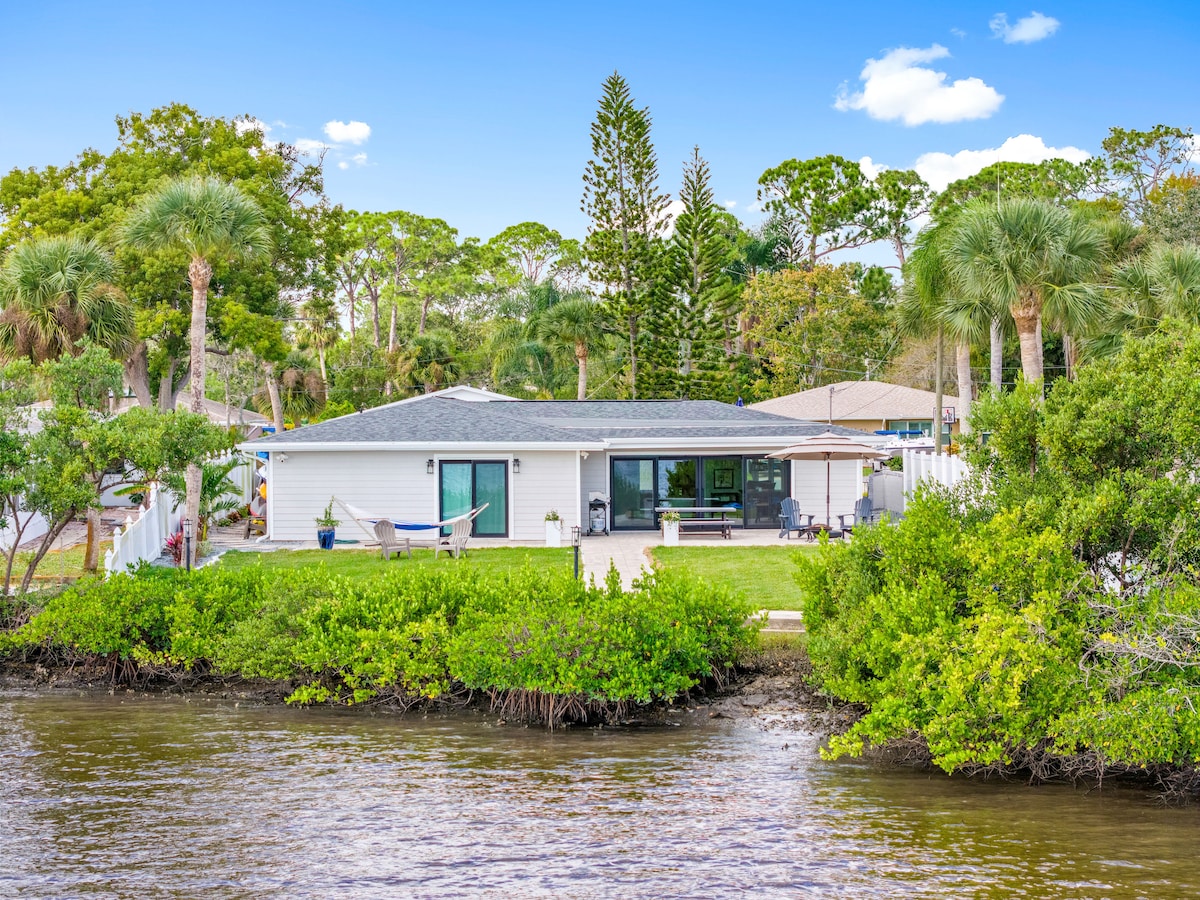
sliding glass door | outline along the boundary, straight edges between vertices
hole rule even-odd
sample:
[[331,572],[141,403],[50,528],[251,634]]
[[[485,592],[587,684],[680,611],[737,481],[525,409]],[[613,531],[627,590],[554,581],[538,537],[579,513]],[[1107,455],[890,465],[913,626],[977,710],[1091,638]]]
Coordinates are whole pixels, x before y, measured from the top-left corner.
[[695,508],[699,507],[720,508],[720,512],[702,514],[707,517],[724,517],[738,524],[742,523],[747,489],[745,463],[760,460],[745,460],[740,456],[709,457],[695,456],[616,458],[611,462],[612,524],[613,529],[654,529],[658,523],[655,507]]
[[473,534],[482,537],[508,537],[507,523],[508,461],[441,461],[440,466],[440,518],[444,520],[466,513],[486,503],[487,507],[475,518]]
[[745,522],[747,527],[769,528],[778,526],[782,501],[790,495],[790,463],[785,460],[750,458],[746,460],[745,489]]
[[655,481],[655,460],[651,458],[613,459],[612,464],[612,525],[613,529],[652,529],[655,525],[654,505],[656,496]]

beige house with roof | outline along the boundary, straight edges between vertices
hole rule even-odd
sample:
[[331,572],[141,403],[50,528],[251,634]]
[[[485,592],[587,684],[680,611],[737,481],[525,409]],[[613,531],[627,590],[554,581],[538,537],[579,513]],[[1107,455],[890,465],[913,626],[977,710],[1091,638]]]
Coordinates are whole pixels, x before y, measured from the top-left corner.
[[[880,381],[845,381],[751,404],[753,409],[786,417],[833,424],[870,433],[878,431],[919,432],[928,436],[933,436],[933,423],[937,406],[935,393]],[[948,439],[960,432],[960,404],[957,396],[945,394],[941,410],[944,433]]]

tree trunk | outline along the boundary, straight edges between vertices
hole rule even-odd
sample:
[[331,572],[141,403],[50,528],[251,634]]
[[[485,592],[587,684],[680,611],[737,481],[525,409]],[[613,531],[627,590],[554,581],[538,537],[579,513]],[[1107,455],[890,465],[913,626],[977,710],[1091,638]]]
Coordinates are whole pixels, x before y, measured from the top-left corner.
[[1065,369],[1065,376],[1068,382],[1075,381],[1075,359],[1076,355],[1075,348],[1075,342],[1069,333],[1064,332],[1062,337],[1063,339],[1063,345]]
[[7,513],[0,507],[0,515],[8,518],[12,528],[12,542],[5,552],[5,572],[2,591],[0,597],[7,597],[10,592],[12,573],[16,555],[26,529],[33,518],[33,513],[28,514],[23,522],[21,518],[21,509],[14,503]]
[[577,400],[585,400],[587,393],[587,379],[588,349],[586,344],[582,342],[576,342],[575,353],[577,359],[578,375]]
[[86,514],[86,538],[84,568],[85,572],[96,573],[99,562],[99,553],[100,535],[102,526],[101,519],[101,509],[97,507],[88,507]]
[[997,395],[1002,391],[1003,373],[1003,338],[1002,325],[999,319],[993,319],[990,325],[990,377],[992,394]]
[[147,347],[144,341],[138,341],[133,350],[123,363],[126,381],[132,390],[140,406],[147,409],[154,409],[154,401],[150,388],[148,366]]
[[284,420],[279,385],[275,375],[275,363],[263,361],[262,366],[267,392],[271,406],[273,423],[277,434],[282,434],[284,430]]
[[422,300],[418,329],[418,335],[424,335],[426,331],[426,327],[429,308],[432,301],[432,296],[424,296]]
[[957,412],[960,422],[960,433],[965,435],[970,433],[969,418],[973,389],[971,367],[971,349],[969,343],[956,343],[956,370],[959,398],[959,408]]
[[77,510],[73,508],[66,512],[63,516],[43,537],[32,559],[28,564],[23,575],[18,594],[23,594],[27,592],[37,567],[67,524],[74,519]]
[[[192,288],[192,305],[189,335],[189,370],[191,385],[191,412],[205,416],[206,339],[207,293],[212,274],[212,269],[206,258],[195,256],[189,266],[188,275]],[[188,465],[185,475],[186,496],[185,501],[185,513],[197,527],[199,522],[200,495],[202,482],[201,467],[193,463]],[[193,543],[191,553],[193,566],[197,557],[198,541]],[[174,399],[172,395],[170,408],[174,409]]]
[[373,339],[375,348],[381,347],[381,336],[379,312],[379,296],[377,291],[368,289],[368,293],[371,301],[372,309]]
[[319,367],[323,384],[328,388],[328,378],[327,373],[325,348],[323,344],[317,347]]
[[935,439],[935,451],[939,456],[943,450],[943,442],[941,418],[944,399],[944,335],[943,328],[939,324],[936,340],[935,404],[932,426]]
[[1029,289],[1022,289],[1017,303],[1012,306],[1010,310],[1014,320],[1020,343],[1023,376],[1027,382],[1032,384],[1042,378],[1043,374],[1040,337],[1041,327],[1041,305],[1035,292]]
[[193,523],[193,539],[190,546],[190,550],[184,550],[190,554],[190,565],[194,568],[198,559],[199,540],[195,538],[199,531],[199,519],[200,497],[202,482],[202,470],[200,466],[194,463],[189,463],[185,472],[185,517]]
[[630,381],[631,399],[637,400],[637,357],[636,350],[637,328],[637,317],[631,315],[629,318],[630,342]]

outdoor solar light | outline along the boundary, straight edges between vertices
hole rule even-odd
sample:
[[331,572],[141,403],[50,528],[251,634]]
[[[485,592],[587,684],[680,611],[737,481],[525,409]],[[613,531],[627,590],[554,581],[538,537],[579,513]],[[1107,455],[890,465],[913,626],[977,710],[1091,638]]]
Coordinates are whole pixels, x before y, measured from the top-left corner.
[[431,475],[435,473],[435,460],[431,458],[427,459],[426,466],[426,472]]
[[512,470],[514,474],[519,473],[520,471],[520,458],[514,458],[512,462]]
[[578,525],[572,527],[571,532],[571,543],[573,548],[574,558],[574,573],[577,581],[580,576],[580,551],[582,535],[582,527]]
[[181,523],[184,535],[185,547],[186,570],[190,573],[191,565],[191,542],[193,530],[193,524],[190,517],[184,517]]

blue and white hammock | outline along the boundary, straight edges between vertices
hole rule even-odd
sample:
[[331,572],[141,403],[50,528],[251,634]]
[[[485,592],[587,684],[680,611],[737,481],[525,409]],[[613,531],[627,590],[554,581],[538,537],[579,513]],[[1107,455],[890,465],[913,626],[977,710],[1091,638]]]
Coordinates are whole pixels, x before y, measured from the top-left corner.
[[375,540],[375,534],[362,523],[367,522],[373,525],[384,519],[391,521],[395,529],[402,532],[434,530],[452,526],[459,521],[474,519],[490,504],[486,503],[466,513],[444,520],[436,522],[418,522],[397,520],[385,515],[375,515],[334,497],[334,502],[339,506]]

